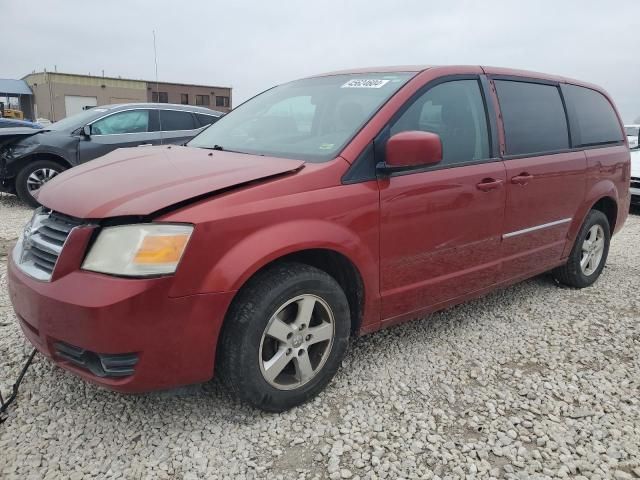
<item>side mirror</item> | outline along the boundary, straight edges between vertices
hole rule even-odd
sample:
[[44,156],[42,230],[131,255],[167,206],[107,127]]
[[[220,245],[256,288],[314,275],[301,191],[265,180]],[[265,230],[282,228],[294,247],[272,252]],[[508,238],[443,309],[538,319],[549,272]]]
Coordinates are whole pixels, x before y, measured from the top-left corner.
[[430,132],[418,131],[406,131],[395,134],[387,141],[385,154],[386,158],[386,163],[378,165],[378,170],[388,173],[422,167],[439,163],[442,159],[442,144],[439,135]]
[[82,134],[87,138],[91,136],[92,128],[91,130],[91,125],[85,125],[82,129]]

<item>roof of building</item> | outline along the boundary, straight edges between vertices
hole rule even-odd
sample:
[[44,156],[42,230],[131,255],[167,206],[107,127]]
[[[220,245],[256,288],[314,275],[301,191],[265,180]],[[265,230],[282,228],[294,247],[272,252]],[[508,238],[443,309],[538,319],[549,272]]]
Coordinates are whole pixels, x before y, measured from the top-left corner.
[[32,91],[24,80],[4,79],[0,79],[0,93],[6,94],[23,95],[32,95]]
[[47,71],[39,72],[33,72],[22,77],[25,79],[32,75],[40,75],[46,73],[53,75],[59,75],[76,77],[89,78],[116,80],[144,82],[151,86],[157,83],[160,85],[166,84],[180,86],[185,86],[209,88],[214,88],[233,89],[229,86],[195,84],[179,82],[161,81],[140,79],[120,77],[105,76],[97,75],[89,75],[72,73]]

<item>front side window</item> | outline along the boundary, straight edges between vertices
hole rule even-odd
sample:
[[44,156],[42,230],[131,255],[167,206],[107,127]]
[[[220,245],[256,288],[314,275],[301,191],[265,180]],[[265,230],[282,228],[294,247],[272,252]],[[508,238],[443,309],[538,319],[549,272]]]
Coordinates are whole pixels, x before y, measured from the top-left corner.
[[621,142],[623,138],[622,130],[617,116],[610,102],[600,93],[592,89],[571,85],[566,85],[563,91],[572,111],[572,130],[575,146],[589,146]]
[[100,135],[138,133],[149,132],[149,110],[131,110],[117,113],[98,120],[91,125],[92,134]]
[[443,161],[437,165],[460,164],[490,158],[488,129],[484,105],[478,80],[456,80],[437,85],[429,89],[410,105],[404,112],[391,126],[390,131],[391,136],[399,132],[416,130],[435,133],[439,135],[442,143]]
[[197,128],[195,124],[193,116],[190,112],[170,110],[160,110],[160,127],[161,131],[191,130]]
[[229,113],[189,142],[189,146],[205,148],[221,148],[239,152],[298,159],[320,162],[335,158],[345,145],[391,96],[415,74],[411,73],[368,73],[364,74],[346,74],[309,78],[288,83],[271,89],[246,102]]
[[569,137],[566,116],[558,86],[520,81],[496,80],[495,84],[503,120],[507,155],[519,155],[549,152],[569,149]]

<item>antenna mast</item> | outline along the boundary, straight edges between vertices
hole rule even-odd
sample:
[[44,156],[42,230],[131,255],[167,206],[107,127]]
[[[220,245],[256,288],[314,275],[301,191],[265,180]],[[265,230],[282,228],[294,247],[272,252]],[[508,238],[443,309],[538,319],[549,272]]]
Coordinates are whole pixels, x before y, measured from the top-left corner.
[[[156,37],[155,30],[152,30],[153,38],[154,56],[155,70],[156,92],[157,99],[158,103],[160,102],[159,98],[159,92],[158,69],[157,54],[156,41]],[[160,112],[158,109],[158,118],[160,138],[162,144],[162,122]]]

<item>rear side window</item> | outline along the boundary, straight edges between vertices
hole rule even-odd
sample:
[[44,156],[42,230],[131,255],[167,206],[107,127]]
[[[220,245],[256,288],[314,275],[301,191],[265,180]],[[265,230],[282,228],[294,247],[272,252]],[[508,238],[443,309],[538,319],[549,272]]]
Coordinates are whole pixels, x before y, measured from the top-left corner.
[[210,115],[195,113],[196,117],[200,126],[207,126],[216,122],[219,118],[212,115]]
[[431,132],[439,135],[442,143],[443,153],[443,160],[438,166],[469,163],[490,158],[487,122],[483,99],[478,81],[474,80],[456,80],[436,85],[428,90],[413,102],[391,126],[390,131],[391,136],[399,132],[415,130]]
[[556,86],[517,81],[496,80],[495,83],[504,125],[507,155],[520,155],[564,150],[569,148],[569,136],[566,116],[559,90]]
[[610,102],[600,93],[594,90],[573,85],[567,85],[562,89],[570,109],[573,139],[575,146],[587,146],[621,142],[623,138],[622,130],[617,116]]
[[197,128],[193,116],[190,112],[170,110],[160,110],[160,126],[162,131],[189,130]]

